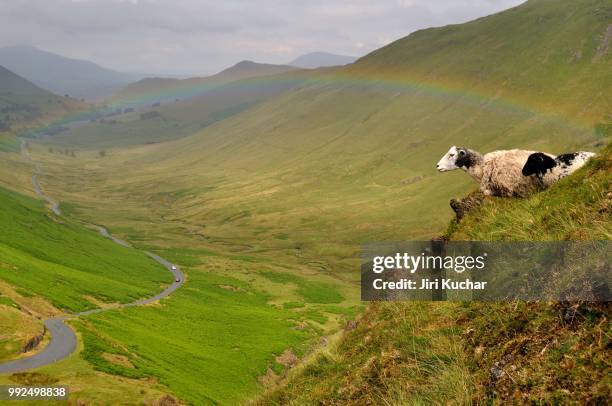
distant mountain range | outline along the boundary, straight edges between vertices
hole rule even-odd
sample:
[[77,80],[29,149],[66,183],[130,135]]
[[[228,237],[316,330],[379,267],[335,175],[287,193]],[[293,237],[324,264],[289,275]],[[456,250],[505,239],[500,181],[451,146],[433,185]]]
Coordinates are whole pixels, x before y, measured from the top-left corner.
[[359,57],[341,55],[324,52],[313,52],[300,56],[289,63],[289,65],[301,68],[312,69],[321,67],[340,66],[352,63],[356,61]]
[[68,95],[74,98],[90,101],[100,101],[108,98],[117,92],[119,99],[132,98],[139,95],[163,91],[175,91],[190,87],[197,91],[197,87],[254,77],[273,75],[299,68],[311,69],[321,67],[344,65],[354,62],[356,57],[340,55],[323,52],[314,52],[300,56],[287,65],[262,64],[249,61],[243,61],[215,75],[201,78],[179,79],[173,78],[169,75],[164,77],[154,77],[150,74],[121,72],[106,68],[89,61],[69,58],[30,46],[12,46],[0,48],[0,64],[36,85],[61,96]]
[[130,84],[116,94],[112,101],[120,102],[137,103],[142,100],[159,102],[181,100],[195,97],[224,84],[243,79],[275,75],[297,70],[296,67],[284,65],[261,64],[250,61],[243,61],[214,75],[206,77],[197,77],[185,79],[161,78],[146,78],[134,83]]
[[268,76],[295,70],[295,67],[286,65],[279,65],[259,63],[245,60],[238,63],[231,67],[226,69],[210,77],[213,78],[220,79],[226,81],[230,81],[254,77]]
[[68,58],[29,46],[14,46],[10,47],[0,48],[0,64],[26,79],[43,88],[59,95],[69,95],[75,98],[83,98],[87,100],[99,100],[108,96],[121,87],[147,76],[146,74],[120,72],[105,68],[89,61]]

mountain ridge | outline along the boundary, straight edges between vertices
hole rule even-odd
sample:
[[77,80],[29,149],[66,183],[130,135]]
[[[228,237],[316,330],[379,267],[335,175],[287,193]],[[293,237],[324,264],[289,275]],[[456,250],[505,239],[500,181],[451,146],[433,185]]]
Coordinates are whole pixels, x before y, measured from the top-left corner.
[[307,69],[314,69],[322,67],[339,66],[346,65],[355,62],[359,57],[336,54],[325,52],[312,52],[299,56],[287,64],[289,65]]
[[0,65],[4,66],[37,85],[58,95],[69,95],[76,98],[84,98],[90,100],[99,100],[109,95],[114,91],[123,86],[144,76],[144,74],[121,72],[106,68],[88,60],[70,58],[51,52],[45,51],[32,46],[12,46],[0,48]]
[[0,64],[0,91],[5,92],[9,92],[17,94],[38,94],[42,96],[51,94],[52,93],[39,87]]
[[183,79],[163,78],[145,78],[137,82],[129,84],[113,97],[113,101],[119,103],[129,103],[139,99],[151,103],[168,101],[173,102],[178,99],[193,98],[226,83],[243,79],[271,76],[298,70],[298,68],[286,65],[267,64],[244,60],[213,75],[204,77],[195,77]]
[[606,44],[610,42],[612,34],[612,4],[601,0],[580,0],[573,2],[558,0],[530,0],[518,6],[465,23],[417,31],[372,52],[346,68],[347,72],[358,77],[387,77],[419,84],[436,83],[451,89],[468,89],[476,93],[482,93],[529,107],[536,106],[543,111],[573,116],[586,121],[601,120],[612,110],[612,100],[601,90],[612,85],[612,54]]

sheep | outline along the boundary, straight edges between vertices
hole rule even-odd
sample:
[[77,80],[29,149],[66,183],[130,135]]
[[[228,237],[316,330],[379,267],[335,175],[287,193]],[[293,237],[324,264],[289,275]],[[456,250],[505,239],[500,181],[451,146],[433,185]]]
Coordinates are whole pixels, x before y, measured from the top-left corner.
[[452,146],[449,150],[441,159],[436,166],[438,171],[442,172],[454,170],[461,168],[469,174],[480,183],[480,189],[485,196],[524,197],[543,188],[544,184],[540,178],[523,176],[522,169],[528,158],[535,151],[517,150],[519,149],[494,151],[483,155],[476,151],[461,147]]
[[530,155],[522,169],[522,175],[529,177],[534,177],[540,179],[543,183],[544,187],[548,187],[555,182],[571,174],[586,164],[587,161],[596,154],[591,152],[583,151],[568,153],[554,157],[541,152],[537,152]]

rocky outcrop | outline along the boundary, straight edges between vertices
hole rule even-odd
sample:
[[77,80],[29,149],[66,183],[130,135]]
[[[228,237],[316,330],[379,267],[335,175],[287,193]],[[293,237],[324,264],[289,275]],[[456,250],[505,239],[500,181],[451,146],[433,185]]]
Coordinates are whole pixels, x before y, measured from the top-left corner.
[[484,194],[477,192],[473,192],[464,198],[460,199],[451,199],[450,204],[451,207],[455,213],[457,222],[461,221],[465,214],[474,208],[480,206],[484,199]]
[[40,343],[43,339],[47,331],[46,327],[44,327],[42,333],[28,340],[22,349],[22,353],[26,353],[31,351],[37,348]]

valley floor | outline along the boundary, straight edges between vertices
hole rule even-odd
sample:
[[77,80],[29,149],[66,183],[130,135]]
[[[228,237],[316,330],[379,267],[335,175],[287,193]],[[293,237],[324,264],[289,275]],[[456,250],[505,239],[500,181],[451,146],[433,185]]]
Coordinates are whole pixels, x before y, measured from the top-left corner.
[[[434,165],[452,144],[485,152],[511,148],[545,151],[554,155],[579,150],[603,151],[600,159],[554,188],[524,200],[490,198],[460,223],[450,223],[448,238],[483,240],[610,239],[611,48],[610,46],[610,0],[537,0],[468,23],[421,30],[370,53],[348,66],[228,83],[222,90],[171,103],[147,102],[151,110],[95,118],[95,121],[65,129],[59,120],[53,128],[31,128],[45,124],[59,115],[77,115],[73,103],[45,92],[32,94],[20,80],[26,111],[51,106],[49,121],[29,119],[21,112],[17,122],[41,136],[24,145],[33,161],[20,155],[19,140],[7,133],[0,136],[0,361],[21,356],[21,349],[42,331],[42,319],[67,313],[128,303],[158,292],[171,283],[170,274],[143,253],[149,251],[180,265],[187,282],[169,298],[141,307],[122,308],[91,315],[70,322],[77,333],[77,352],[61,362],[27,373],[0,376],[0,383],[64,384],[72,388],[74,404],[187,404],[605,403],[610,398],[610,308],[597,306],[576,307],[580,320],[570,323],[558,317],[568,310],[544,303],[461,303],[367,304],[359,300],[361,244],[378,241],[428,240],[441,233],[453,218],[447,202],[477,186],[463,171],[440,174]],[[59,203],[61,218],[36,199],[33,171],[43,193]],[[135,250],[115,244],[87,225],[103,225]],[[16,106],[11,102],[3,110],[11,115]],[[5,92],[0,96],[21,101]]]
[[[251,249],[215,244],[192,244],[183,249],[180,243],[190,242],[191,237],[177,237],[178,247],[171,247],[173,233],[166,233],[164,241],[155,246],[136,233],[120,235],[141,248],[151,250],[182,266],[188,277],[186,287],[174,293],[171,299],[144,307],[114,309],[109,312],[85,316],[69,322],[78,332],[79,346],[76,354],[58,363],[32,372],[0,377],[2,383],[23,383],[32,382],[66,384],[73,389],[72,399],[95,401],[116,399],[122,403],[125,395],[131,393],[135,403],[162,398],[165,392],[194,404],[213,403],[235,403],[257,392],[264,378],[282,374],[290,365],[281,355],[301,356],[317,345],[317,337],[335,330],[360,311],[356,288],[303,266],[296,268],[283,259],[259,255]],[[78,310],[95,306],[107,307],[120,300],[120,290],[92,280],[96,285],[90,287],[72,274],[65,277],[75,286],[63,287],[60,269],[52,265],[49,276],[57,279],[46,281],[39,278],[45,272],[15,279],[4,268],[0,275],[6,286],[1,292],[8,295],[0,304],[8,313],[3,312],[0,322],[17,333],[7,341],[3,337],[4,359],[13,358],[28,339],[41,331],[39,317],[60,313],[63,308]],[[36,235],[23,235],[30,249],[47,251],[56,240],[58,255],[64,249],[78,250],[52,260],[63,261],[78,258],[79,252],[100,252],[104,255],[113,255],[105,248],[110,241],[95,236],[96,230],[87,231],[75,217],[72,206],[59,199],[63,217],[56,216],[42,207],[43,203],[10,192],[6,192],[5,213],[11,220],[3,222],[3,227],[13,227],[13,234],[4,229],[8,246],[2,246],[4,257],[16,246],[15,234],[23,233],[17,214],[24,206],[39,217],[23,220],[37,223]],[[116,271],[121,272],[129,264],[123,256],[129,250],[116,245]],[[35,164],[25,162],[15,151],[4,163],[12,162],[25,170],[33,170]],[[55,196],[48,185],[47,165],[42,165],[40,176],[44,192]],[[78,233],[72,242],[66,242],[67,224]],[[15,186],[28,178],[16,171]],[[37,293],[35,307],[25,294]],[[34,261],[29,259],[23,265],[30,269]],[[57,291],[49,290],[44,287],[57,286]],[[131,270],[126,276],[137,277]],[[27,319],[28,312],[36,317]],[[148,276],[145,281],[156,282]]]

